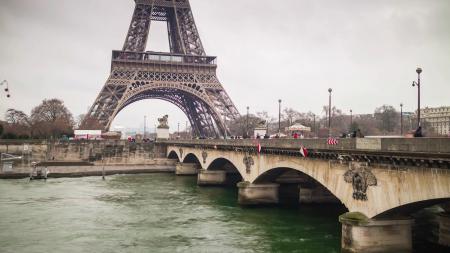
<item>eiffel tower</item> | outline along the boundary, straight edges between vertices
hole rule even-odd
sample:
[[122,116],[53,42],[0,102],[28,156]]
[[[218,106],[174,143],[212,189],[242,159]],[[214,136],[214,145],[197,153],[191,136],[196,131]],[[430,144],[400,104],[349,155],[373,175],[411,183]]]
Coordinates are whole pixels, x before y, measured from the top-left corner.
[[[187,115],[194,132],[197,136],[214,137],[225,135],[229,132],[226,126],[226,122],[237,118],[240,114],[216,76],[216,57],[206,55],[192,13],[189,0],[135,0],[135,9],[122,51],[113,51],[111,73],[106,83],[87,114],[87,118],[94,119],[103,126],[105,130],[109,130],[112,122],[118,113],[130,104],[145,99],[158,99],[167,101],[177,106]],[[167,23],[170,53],[146,51],[147,40],[149,35],[150,26],[152,21],[161,21]]]

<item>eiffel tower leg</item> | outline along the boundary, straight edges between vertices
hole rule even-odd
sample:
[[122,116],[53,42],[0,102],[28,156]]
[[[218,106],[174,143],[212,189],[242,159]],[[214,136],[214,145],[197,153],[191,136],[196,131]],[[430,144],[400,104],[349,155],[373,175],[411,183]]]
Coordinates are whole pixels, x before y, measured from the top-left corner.
[[103,129],[101,130],[109,130],[111,123],[114,118],[116,109],[120,100],[121,100],[126,91],[127,87],[131,82],[132,72],[126,71],[113,72],[102,89],[88,113],[86,119],[93,119],[97,121],[95,125],[100,125]]
[[151,22],[151,17],[153,6],[154,5],[150,5],[136,4],[132,19],[126,39],[123,47],[123,51],[144,52],[145,50],[147,40]]

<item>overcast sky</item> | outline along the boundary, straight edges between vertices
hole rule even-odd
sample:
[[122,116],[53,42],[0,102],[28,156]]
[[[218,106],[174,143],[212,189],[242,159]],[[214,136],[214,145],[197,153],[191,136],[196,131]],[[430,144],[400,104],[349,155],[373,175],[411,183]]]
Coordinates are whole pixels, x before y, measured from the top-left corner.
[[[418,65],[423,68],[423,104],[430,106],[450,105],[450,1],[445,0],[250,0],[190,0],[194,15],[207,55],[218,56],[218,77],[242,114],[249,105],[252,112],[265,110],[277,116],[277,99],[282,98],[283,106],[302,111],[312,111],[320,115],[322,106],[328,103],[327,88],[333,88],[333,104],[345,112],[353,109],[354,113],[373,113],[374,109],[383,104],[399,105],[403,101],[406,111],[413,111],[416,107],[417,90],[410,86],[416,77],[415,70]],[[0,80],[7,79],[10,84],[12,98],[7,100],[1,92],[0,109],[2,116],[7,108],[16,108],[28,112],[45,98],[61,98],[75,116],[87,112],[109,75],[112,50],[122,48],[134,7],[134,0],[0,0]],[[121,112],[112,125],[131,127],[142,127],[144,114],[148,116],[148,125],[153,126],[157,117],[167,113],[173,130],[180,121],[183,130],[186,118],[178,108],[166,102],[148,100],[135,103]],[[147,50],[168,51],[168,43],[164,24],[153,22]]]

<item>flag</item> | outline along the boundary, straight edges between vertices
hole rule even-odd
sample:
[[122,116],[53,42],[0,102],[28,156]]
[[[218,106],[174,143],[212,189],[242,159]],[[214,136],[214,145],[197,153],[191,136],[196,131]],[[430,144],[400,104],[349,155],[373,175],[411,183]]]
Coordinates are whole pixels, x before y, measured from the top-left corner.
[[307,157],[308,155],[308,150],[304,147],[303,146],[300,148],[300,152],[303,157]]
[[258,143],[257,148],[257,152],[260,153],[261,153],[261,145],[262,144]]

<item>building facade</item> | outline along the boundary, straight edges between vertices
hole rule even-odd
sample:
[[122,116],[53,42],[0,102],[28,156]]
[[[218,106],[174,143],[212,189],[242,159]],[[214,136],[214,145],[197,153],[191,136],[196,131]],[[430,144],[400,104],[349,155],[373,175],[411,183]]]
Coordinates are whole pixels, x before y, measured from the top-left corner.
[[439,135],[443,135],[448,136],[450,135],[450,106],[446,107],[429,108],[427,107],[423,109],[421,109],[421,119],[429,123]]

